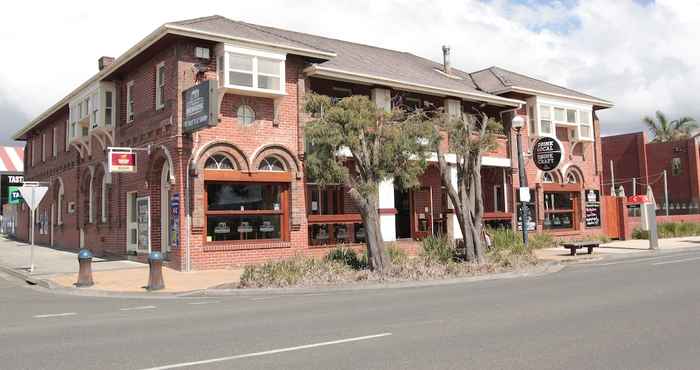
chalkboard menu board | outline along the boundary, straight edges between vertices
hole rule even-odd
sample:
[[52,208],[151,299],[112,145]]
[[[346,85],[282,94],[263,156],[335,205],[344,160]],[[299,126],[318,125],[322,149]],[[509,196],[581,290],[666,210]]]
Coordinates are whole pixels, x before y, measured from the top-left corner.
[[137,199],[137,219],[138,241],[138,249],[144,251],[148,251],[150,244],[150,197],[142,197]]
[[590,189],[585,191],[585,225],[588,228],[601,227],[600,197],[599,190]]

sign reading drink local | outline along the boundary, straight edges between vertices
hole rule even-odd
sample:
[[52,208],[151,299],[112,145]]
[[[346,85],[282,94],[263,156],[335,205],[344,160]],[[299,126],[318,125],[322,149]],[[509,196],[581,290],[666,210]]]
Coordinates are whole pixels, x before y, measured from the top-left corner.
[[537,168],[545,172],[551,171],[557,168],[561,162],[562,156],[562,146],[556,138],[548,137],[541,137],[535,141],[533,149],[533,159]]

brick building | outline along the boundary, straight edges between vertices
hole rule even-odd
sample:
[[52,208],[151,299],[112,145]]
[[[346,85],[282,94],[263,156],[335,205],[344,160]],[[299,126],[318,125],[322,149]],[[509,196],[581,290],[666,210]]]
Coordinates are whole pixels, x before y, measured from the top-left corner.
[[[649,142],[646,133],[642,132],[608,136],[601,138],[603,151],[604,171],[604,193],[610,194],[612,186],[618,193],[620,187],[624,188],[625,195],[646,194],[647,183],[651,186],[654,194],[654,198],[661,213],[665,214],[666,193],[668,195],[669,215],[678,214],[700,213],[700,138],[694,137],[689,139],[666,142]],[[666,190],[664,186],[664,172],[666,172]]]
[[[487,223],[509,225],[515,224],[515,191],[519,185],[514,135],[509,125],[513,112],[527,117],[528,125],[523,130],[526,149],[537,136],[557,137],[565,151],[561,167],[544,174],[527,162],[528,183],[533,194],[532,227],[563,236],[601,233],[600,224],[586,224],[588,193],[599,193],[601,180],[600,124],[595,111],[613,106],[610,102],[496,67],[469,73],[451,67],[448,62],[438,63],[407,53],[235,21],[214,16],[164,24],[119,58],[100,57],[98,73],[16,133],[15,139],[26,141],[26,179],[49,183],[49,192],[38,209],[37,242],[73,250],[85,245],[98,255],[141,255],[155,249],[167,253],[170,265],[179,269],[203,269],[257,262],[299,254],[325,254],[333,244],[360,245],[365,235],[359,215],[342,188],[320,188],[304,176],[303,115],[304,94],[314,92],[338,98],[350,95],[368,95],[380,108],[440,106],[451,114],[469,113],[476,105],[506,124],[498,149],[482,158]],[[449,209],[435,163],[426,170],[419,188],[401,192],[390,179],[380,185],[381,232],[386,240],[413,240],[441,232],[454,231],[456,219]],[[191,133],[183,130],[186,90],[210,80],[216,81],[209,97],[213,102],[213,125]],[[137,173],[110,173],[105,160],[108,146],[136,149]],[[20,209],[20,238],[28,234],[28,211]]]

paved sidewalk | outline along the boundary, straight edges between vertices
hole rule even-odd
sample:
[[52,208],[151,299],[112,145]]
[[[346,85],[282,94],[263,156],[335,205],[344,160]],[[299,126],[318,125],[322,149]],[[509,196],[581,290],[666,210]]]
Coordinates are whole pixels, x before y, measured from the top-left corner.
[[[605,244],[601,244],[599,248],[594,249],[594,253],[588,256],[586,249],[580,249],[576,256],[570,256],[569,250],[562,247],[548,248],[536,251],[537,257],[544,260],[559,261],[559,262],[582,261],[602,258],[609,255],[632,254],[639,254],[650,253],[648,240],[625,240],[623,241],[615,241]],[[660,250],[669,250],[693,248],[700,248],[700,236],[659,239],[659,246]]]
[[[148,284],[148,264],[126,260],[113,260],[98,258],[93,258],[93,278],[95,286],[87,288],[74,288],[73,284],[77,281],[77,275],[79,267],[76,252],[58,250],[46,247],[34,246],[34,259],[35,269],[33,273],[28,272],[30,256],[30,245],[0,237],[0,269],[15,276],[46,287],[59,286],[84,291],[135,292],[145,292],[144,286]],[[238,283],[242,270],[238,269],[209,270],[186,273],[164,267],[163,272],[166,289],[161,291],[173,293],[205,289],[223,284]]]

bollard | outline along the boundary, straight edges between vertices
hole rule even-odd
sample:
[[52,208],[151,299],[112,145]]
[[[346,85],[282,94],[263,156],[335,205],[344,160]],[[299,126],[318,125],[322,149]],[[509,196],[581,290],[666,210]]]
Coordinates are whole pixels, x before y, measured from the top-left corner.
[[89,287],[95,284],[93,280],[91,264],[92,263],[93,255],[90,250],[86,249],[81,249],[78,254],[79,268],[78,279],[74,286],[79,287]]
[[156,251],[157,252],[151,252],[148,257],[149,269],[149,281],[146,290],[152,291],[164,289],[164,284],[162,270],[163,257],[161,253]]

